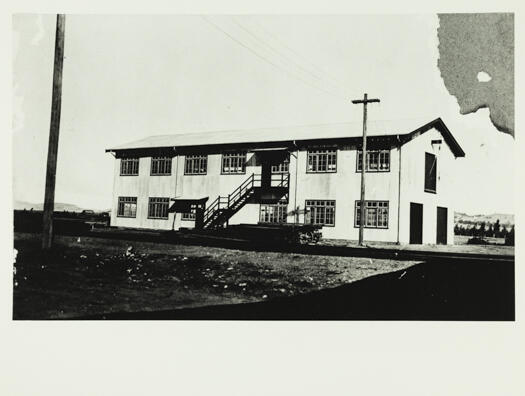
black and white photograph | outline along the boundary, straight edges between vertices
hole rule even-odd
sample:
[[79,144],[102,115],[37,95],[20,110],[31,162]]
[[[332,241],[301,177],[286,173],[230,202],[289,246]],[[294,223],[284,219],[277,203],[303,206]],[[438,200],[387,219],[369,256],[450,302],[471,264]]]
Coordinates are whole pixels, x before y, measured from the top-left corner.
[[[518,318],[515,250],[519,167],[515,128],[515,12],[457,12],[344,14],[192,13],[111,13],[37,12],[12,13],[11,94],[12,190],[7,192],[10,208],[10,322],[15,326],[118,326],[122,331],[146,324],[153,327],[191,325],[199,331],[228,323],[245,326],[349,326],[401,324],[416,330],[420,326],[514,326]],[[497,394],[520,394],[519,389],[492,390]],[[232,394],[251,394],[251,389],[235,389]],[[457,394],[472,394],[464,387]]]
[[[14,145],[14,319],[281,319],[514,320],[514,316],[513,99],[513,14],[446,14],[437,16],[143,16],[15,15],[14,95],[15,99]],[[369,28],[366,46],[351,32]]]

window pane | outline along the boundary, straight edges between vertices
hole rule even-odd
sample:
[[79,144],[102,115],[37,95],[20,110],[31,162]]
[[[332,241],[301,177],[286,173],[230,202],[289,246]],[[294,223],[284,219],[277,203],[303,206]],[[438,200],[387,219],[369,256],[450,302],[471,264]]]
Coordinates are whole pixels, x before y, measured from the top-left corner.
[[171,170],[172,158],[170,157],[152,157],[151,168],[151,175],[169,175],[171,174]]
[[122,158],[121,161],[120,174],[123,175],[138,175],[138,169],[139,159],[137,158]]
[[246,152],[240,152],[238,153],[223,153],[222,160],[222,173],[225,174],[245,173]]
[[307,155],[308,161],[307,171],[311,172],[336,172],[336,150],[332,149],[323,149],[321,150],[309,150]]
[[305,207],[305,223],[308,223],[322,225],[335,225],[335,201],[313,200],[307,200]]
[[[388,201],[365,201],[365,227],[370,228],[388,228]],[[359,228],[360,224],[360,201],[356,201],[355,206],[355,212],[354,216],[355,220],[354,225]]]

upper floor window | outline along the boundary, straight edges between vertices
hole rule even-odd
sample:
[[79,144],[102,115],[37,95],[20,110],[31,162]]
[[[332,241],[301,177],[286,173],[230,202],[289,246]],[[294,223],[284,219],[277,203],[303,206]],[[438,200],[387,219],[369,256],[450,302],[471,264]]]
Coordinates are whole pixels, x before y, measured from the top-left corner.
[[337,149],[320,149],[318,150],[308,150],[307,157],[307,172],[312,173],[319,173],[336,172],[337,166]]
[[[364,226],[368,228],[388,228],[389,212],[389,201],[365,201],[365,215],[364,213],[365,221]],[[355,201],[355,214],[354,218],[355,220],[354,227],[360,227],[361,207],[361,201]]]
[[[367,150],[366,171],[369,172],[388,172],[390,169],[390,150]],[[360,149],[357,153],[357,171],[360,172],[362,171],[362,152]]]
[[276,204],[260,204],[260,222],[265,223],[287,223],[287,211],[288,205],[286,201],[281,201]]
[[120,175],[124,176],[125,175],[138,175],[139,173],[139,158],[122,158],[120,164]]
[[149,198],[148,214],[148,218],[153,219],[168,219],[169,198],[153,197],[155,198]]
[[135,218],[137,209],[137,197],[119,197],[118,200],[117,217],[130,217]]
[[425,183],[424,188],[425,192],[429,192],[436,193],[437,167],[437,159],[435,155],[430,153],[425,153]]
[[185,162],[184,175],[205,175],[207,172],[207,155],[187,155],[185,158]]
[[335,226],[335,200],[307,200],[305,206],[305,223],[309,224],[313,224],[329,226]]
[[222,174],[244,174],[246,170],[246,152],[233,152],[229,153],[222,153],[222,166],[221,170]]
[[171,175],[172,159],[171,157],[152,157],[151,164],[151,175]]
[[285,158],[281,163],[274,165],[271,166],[271,172],[275,174],[284,174],[289,172],[289,158]]

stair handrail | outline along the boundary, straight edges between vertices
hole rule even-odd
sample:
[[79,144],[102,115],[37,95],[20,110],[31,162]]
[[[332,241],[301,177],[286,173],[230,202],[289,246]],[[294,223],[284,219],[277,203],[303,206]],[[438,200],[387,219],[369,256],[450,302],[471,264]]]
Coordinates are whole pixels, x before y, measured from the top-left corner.
[[252,174],[238,187],[232,192],[233,193],[228,194],[228,208],[233,202],[234,204],[237,200],[237,196],[241,196],[244,195],[243,191],[246,191],[253,187],[255,174]]
[[[236,205],[245,194],[250,190],[255,187],[257,182],[262,183],[262,175],[253,173],[249,177],[242,182],[234,191],[226,196],[218,196],[206,210],[204,214],[204,226],[217,222],[219,218],[227,216],[229,209],[233,208],[235,210]],[[274,176],[278,176],[278,183],[277,187],[289,187],[289,182],[290,174],[288,173],[272,174],[270,179],[275,181]]]
[[287,171],[286,173],[278,173],[272,174],[271,179],[272,183],[273,181],[277,182],[277,186],[273,186],[276,187],[288,187],[289,185],[289,179],[290,175]]
[[217,206],[219,206],[220,198],[220,194],[210,205],[205,211],[204,214],[204,222],[206,222],[210,216],[210,212],[215,211],[214,208]]

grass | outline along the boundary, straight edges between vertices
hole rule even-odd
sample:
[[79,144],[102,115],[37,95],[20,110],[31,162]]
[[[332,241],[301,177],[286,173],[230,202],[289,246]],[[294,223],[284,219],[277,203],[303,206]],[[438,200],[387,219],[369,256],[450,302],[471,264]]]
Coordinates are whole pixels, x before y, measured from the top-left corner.
[[399,270],[414,265],[417,261],[410,261],[330,256],[314,256],[290,253],[245,251],[213,247],[116,240],[88,237],[56,236],[54,249],[44,256],[40,250],[40,238],[39,234],[15,233],[14,245],[18,252],[16,267],[13,306],[13,319],[43,319],[66,318],[115,312],[155,311],[160,310],[269,300],[275,297],[292,296],[317,290],[339,286],[374,275]]

